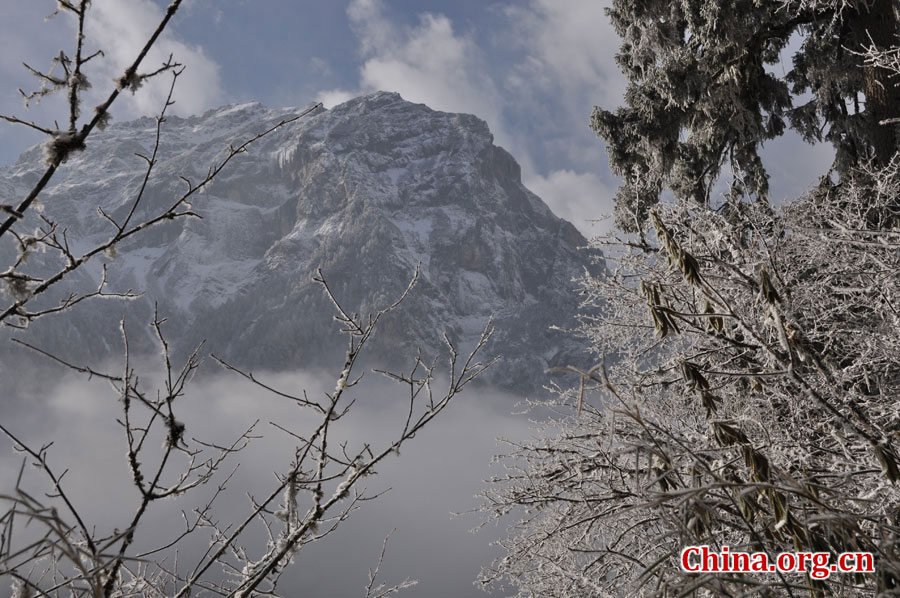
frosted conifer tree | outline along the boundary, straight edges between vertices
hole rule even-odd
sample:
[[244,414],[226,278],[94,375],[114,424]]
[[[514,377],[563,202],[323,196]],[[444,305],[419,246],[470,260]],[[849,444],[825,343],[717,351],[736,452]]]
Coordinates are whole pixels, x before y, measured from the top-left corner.
[[843,175],[871,160],[884,167],[897,149],[896,124],[882,122],[899,116],[900,94],[889,69],[865,61],[866,49],[884,52],[896,43],[898,19],[893,2],[874,0],[809,0],[753,1],[693,0],[685,2],[615,0],[608,14],[623,42],[616,60],[628,79],[624,105],[613,112],[596,107],[590,125],[608,144],[611,169],[625,180],[617,196],[617,224],[630,230],[647,218],[648,209],[656,203],[664,187],[680,198],[706,204],[713,200],[712,187],[723,171],[732,173],[739,192],[765,199],[768,191],[767,173],[758,153],[760,145],[792,128],[810,142],[828,140],[836,149],[835,169]]

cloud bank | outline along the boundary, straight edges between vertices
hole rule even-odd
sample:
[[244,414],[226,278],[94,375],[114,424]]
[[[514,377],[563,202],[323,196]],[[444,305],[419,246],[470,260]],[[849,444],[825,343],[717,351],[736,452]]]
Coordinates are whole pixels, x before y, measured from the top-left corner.
[[[369,494],[388,492],[374,501],[368,502],[333,534],[301,551],[279,584],[284,594],[319,597],[363,595],[369,569],[376,565],[384,537],[394,529],[380,577],[391,585],[409,576],[419,580],[415,595],[454,598],[488,596],[471,585],[481,568],[498,555],[488,543],[500,533],[493,527],[474,535],[468,531],[482,521],[478,515],[451,516],[475,508],[483,479],[500,472],[490,470],[491,456],[503,450],[494,439],[499,436],[522,438],[529,433],[525,418],[510,416],[514,401],[509,396],[470,387],[397,455],[381,465],[376,476],[365,479]],[[189,513],[204,501],[237,462],[241,463],[214,509],[214,518],[227,523],[250,509],[247,493],[262,497],[276,484],[273,473],[287,471],[294,454],[295,440],[268,422],[302,434],[316,421],[292,403],[246,383],[234,374],[214,373],[191,383],[176,415],[186,426],[186,436],[228,445],[256,420],[260,421],[255,431],[261,437],[222,469],[219,476],[197,494],[155,505],[146,523],[138,532],[139,547],[148,548],[167,543],[183,529],[182,509]],[[121,404],[106,383],[67,376],[56,386],[38,396],[22,397],[4,405],[4,425],[35,446],[54,441],[49,460],[58,472],[68,468],[65,490],[89,523],[102,532],[127,525],[139,497],[132,486],[126,460],[124,433],[116,418],[121,418]],[[337,421],[333,447],[339,438],[348,443],[348,452],[366,442],[377,446],[400,432],[408,403],[396,386],[369,373],[353,396],[358,400],[349,417]],[[313,399],[334,385],[333,375],[314,373],[262,374],[268,384],[297,393],[304,388]],[[10,491],[22,461],[6,438],[0,437],[0,493]],[[180,547],[179,562],[188,567],[207,547],[207,535],[201,534]],[[47,487],[37,470],[26,471],[26,488],[37,496]],[[250,550],[262,540],[257,529],[244,544]],[[141,378],[151,385],[162,378],[145,372]],[[39,362],[34,375],[48,375]]]

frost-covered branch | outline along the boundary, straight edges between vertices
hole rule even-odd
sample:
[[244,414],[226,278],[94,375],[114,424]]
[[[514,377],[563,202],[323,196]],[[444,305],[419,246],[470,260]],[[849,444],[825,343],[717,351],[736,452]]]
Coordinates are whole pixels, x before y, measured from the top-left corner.
[[[623,239],[616,268],[606,277],[583,280],[583,291],[599,313],[582,319],[582,332],[599,364],[591,371],[572,371],[580,381],[574,389],[561,389],[553,403],[558,415],[543,427],[539,441],[512,447],[505,474],[496,477],[483,505],[492,518],[518,518],[501,544],[507,554],[482,574],[485,585],[514,582],[522,596],[670,596],[702,591],[709,595],[884,595],[900,578],[900,547],[892,505],[900,501],[897,438],[898,406],[894,398],[900,390],[900,254],[897,250],[899,168],[895,163],[883,169],[862,168],[838,185],[827,183],[781,209],[729,200],[716,211],[683,202],[659,204],[643,244]],[[876,574],[813,579],[791,574],[693,575],[680,570],[680,549],[700,544],[746,552],[870,552],[876,557]]]
[[[352,447],[335,439],[344,417],[350,412],[361,377],[354,375],[360,357],[383,315],[400,307],[400,300],[364,318],[339,308],[336,318],[349,346],[333,391],[313,402],[304,391],[301,397],[273,390],[275,397],[289,399],[317,417],[311,424],[307,417],[275,426],[297,442],[282,457],[288,467],[277,475],[278,482],[258,500],[251,489],[247,513],[222,521],[214,512],[215,501],[229,490],[236,467],[223,471],[257,435],[255,422],[233,440],[223,445],[195,438],[189,433],[193,423],[181,414],[191,378],[202,362],[198,348],[178,367],[171,358],[163,319],[157,314],[151,324],[156,333],[162,367],[161,383],[150,389],[131,363],[127,327],[122,322],[123,370],[118,374],[67,362],[42,349],[35,349],[82,374],[110,383],[118,396],[125,457],[137,495],[132,515],[110,535],[100,535],[93,530],[111,525],[95,526],[66,494],[63,478],[49,466],[50,443],[35,450],[2,425],[0,429],[20,449],[37,462],[53,489],[46,504],[33,500],[21,475],[14,494],[0,496],[7,508],[0,515],[0,575],[12,576],[21,586],[42,594],[62,589],[75,595],[118,596],[128,594],[185,596],[206,593],[235,596],[276,595],[281,574],[306,546],[331,534],[365,502],[377,497],[361,486],[384,460],[398,456],[401,448],[434,419],[466,385],[492,363],[482,364],[476,357],[493,332],[488,327],[473,352],[459,363],[456,349],[449,345],[451,375],[443,392],[433,392],[434,369],[415,358],[410,374],[384,373],[400,384],[409,399],[409,414],[400,424],[397,434],[379,446],[365,438]],[[137,548],[151,506],[170,497],[193,496],[197,489],[221,477],[213,495],[190,512],[181,512],[185,527],[159,546]],[[188,572],[167,566],[165,557],[198,533],[209,533],[213,540],[205,554],[181,553],[180,559],[194,561]],[[368,596],[387,596],[412,585],[410,579],[391,587],[375,583],[376,568],[366,589]],[[38,536],[20,531],[27,520],[47,530]],[[254,545],[252,528],[266,529],[265,543]],[[320,271],[317,278],[334,304],[340,306]],[[254,378],[220,361],[227,369]],[[56,511],[55,503],[65,504],[66,510]],[[413,283],[400,297],[407,297]]]
[[53,62],[64,70],[65,77],[57,77],[26,66],[42,83],[41,90],[28,94],[20,91],[27,101],[67,89],[69,125],[66,131],[37,126],[14,117],[2,117],[9,122],[29,126],[47,133],[50,138],[45,142],[47,169],[15,209],[15,213],[0,223],[0,239],[28,211],[55,174],[56,170],[68,157],[71,152],[83,149],[87,139],[95,127],[102,128],[109,122],[109,109],[122,91],[130,86],[134,91],[145,78],[167,71],[178,68],[182,65],[170,61],[152,74],[140,75],[138,70],[146,56],[179,8],[183,0],[175,0],[167,7],[163,17],[107,98],[94,108],[92,117],[79,128],[77,124],[81,111],[80,91],[91,87],[80,68],[87,62],[103,53],[99,51],[83,56],[84,32],[84,23],[90,7],[90,0],[80,0],[77,4],[66,2],[58,3],[58,10],[75,15],[77,23],[75,59],[69,58],[62,50]]

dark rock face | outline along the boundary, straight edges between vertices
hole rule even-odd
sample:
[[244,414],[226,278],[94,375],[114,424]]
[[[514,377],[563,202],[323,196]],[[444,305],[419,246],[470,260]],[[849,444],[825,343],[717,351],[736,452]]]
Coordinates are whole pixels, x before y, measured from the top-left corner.
[[[548,366],[586,362],[578,342],[550,328],[573,326],[578,303],[572,279],[589,267],[582,236],[521,184],[519,166],[508,152],[496,146],[486,124],[472,115],[444,113],[404,101],[398,94],[381,92],[361,97],[281,128],[238,157],[193,206],[204,218],[166,223],[121,246],[109,267],[113,286],[144,291],[142,299],[125,303],[104,301],[81,305],[67,317],[39,320],[24,336],[66,352],[97,360],[121,347],[117,322],[126,312],[135,348],[151,348],[146,326],[155,302],[166,317],[174,346],[182,353],[204,338],[210,350],[243,367],[279,369],[335,364],[345,349],[332,319],[333,308],[311,276],[320,268],[347,310],[365,314],[395,301],[420,263],[420,281],[402,308],[385,319],[375,338],[374,355],[389,366],[421,347],[426,356],[439,353],[443,331],[463,346],[473,344],[492,313],[497,333],[486,354],[504,354],[489,380],[508,389],[533,392],[543,383]],[[140,163],[131,157],[153,143],[152,118],[113,126],[67,163],[43,198],[48,213],[69,228],[71,238],[84,238],[83,246],[109,235],[108,224],[95,216],[98,204],[115,216],[125,214],[141,180]],[[223,148],[266,128],[292,112],[250,104],[223,108],[189,119],[170,118],[166,124],[161,159],[137,218],[172,201],[183,185],[178,175],[198,181]],[[21,193],[39,168],[35,150],[29,150],[17,164],[0,170],[0,199],[5,203]],[[67,289],[88,289],[100,263],[69,281]]]

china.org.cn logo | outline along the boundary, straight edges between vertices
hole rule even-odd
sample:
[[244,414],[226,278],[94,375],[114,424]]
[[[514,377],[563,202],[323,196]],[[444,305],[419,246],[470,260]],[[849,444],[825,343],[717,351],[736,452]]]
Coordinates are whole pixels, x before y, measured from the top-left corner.
[[773,559],[765,552],[745,552],[731,551],[728,546],[724,546],[718,551],[713,551],[708,545],[686,546],[681,552],[680,564],[683,571],[691,573],[731,573],[735,572],[752,573],[808,573],[812,579],[826,579],[833,573],[874,573],[874,558],[870,552],[850,552],[838,554],[832,561],[832,554],[825,552],[790,552],[780,553]]

